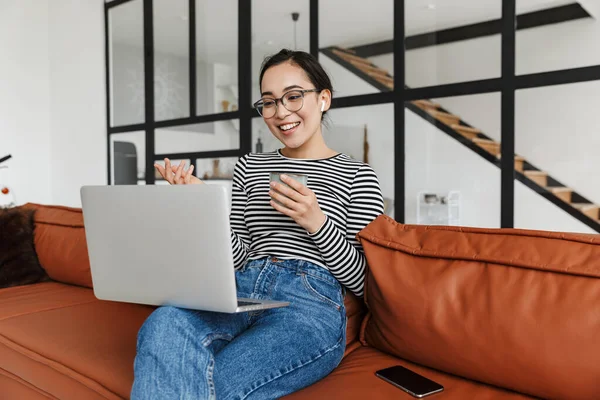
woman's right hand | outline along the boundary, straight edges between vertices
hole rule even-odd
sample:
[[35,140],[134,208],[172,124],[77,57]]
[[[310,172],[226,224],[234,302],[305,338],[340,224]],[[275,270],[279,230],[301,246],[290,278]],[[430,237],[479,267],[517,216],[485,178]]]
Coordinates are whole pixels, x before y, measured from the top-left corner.
[[194,165],[190,166],[186,172],[185,165],[185,161],[181,162],[178,166],[172,165],[169,159],[165,157],[165,165],[164,167],[159,164],[154,164],[154,166],[161,176],[172,185],[179,184],[203,184],[204,182],[193,175]]

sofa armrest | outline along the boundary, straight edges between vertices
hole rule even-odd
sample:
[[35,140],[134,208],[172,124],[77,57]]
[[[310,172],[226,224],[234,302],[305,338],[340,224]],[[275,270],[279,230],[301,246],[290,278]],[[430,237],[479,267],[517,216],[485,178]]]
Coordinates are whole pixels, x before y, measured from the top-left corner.
[[35,210],[34,221],[34,242],[37,255],[42,266],[53,280],[64,283],[92,288],[92,281],[83,218],[82,209],[76,208],[29,203],[24,206]]

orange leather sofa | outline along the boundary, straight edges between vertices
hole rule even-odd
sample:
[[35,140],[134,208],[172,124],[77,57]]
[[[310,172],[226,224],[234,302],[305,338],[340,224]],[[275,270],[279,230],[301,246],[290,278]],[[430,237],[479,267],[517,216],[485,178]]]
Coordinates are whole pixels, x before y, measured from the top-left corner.
[[[326,378],[285,399],[408,399],[412,397],[374,375],[376,370],[400,364],[442,384],[446,389],[431,399],[521,399],[525,398],[600,399],[600,236],[516,230],[452,228],[403,225],[381,215],[359,234],[369,262],[364,302],[350,295],[346,300],[348,315],[348,340],[346,354],[340,365]],[[93,296],[81,210],[63,207],[28,205],[37,209],[35,220],[35,246],[40,263],[54,281],[0,290],[0,399],[127,399],[133,379],[132,366],[138,329],[154,308],[148,306],[100,301]]]

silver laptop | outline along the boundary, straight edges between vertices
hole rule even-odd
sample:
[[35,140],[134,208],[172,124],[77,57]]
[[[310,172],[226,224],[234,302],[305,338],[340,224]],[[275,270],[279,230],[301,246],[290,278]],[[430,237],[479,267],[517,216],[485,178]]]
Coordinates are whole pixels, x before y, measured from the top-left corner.
[[84,220],[94,291],[98,299],[155,305],[169,305],[186,308],[228,313],[241,312],[286,306],[290,303],[249,298],[237,298],[230,230],[227,189],[222,186],[204,184],[200,185],[96,186],[83,186],[81,192]]

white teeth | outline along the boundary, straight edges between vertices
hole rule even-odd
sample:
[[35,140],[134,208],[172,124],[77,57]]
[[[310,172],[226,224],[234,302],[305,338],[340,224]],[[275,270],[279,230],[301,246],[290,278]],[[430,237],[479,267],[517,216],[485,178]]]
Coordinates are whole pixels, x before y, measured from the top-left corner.
[[280,129],[284,131],[290,130],[291,129],[299,125],[301,123],[299,122],[295,122],[297,123],[288,124],[280,126]]

